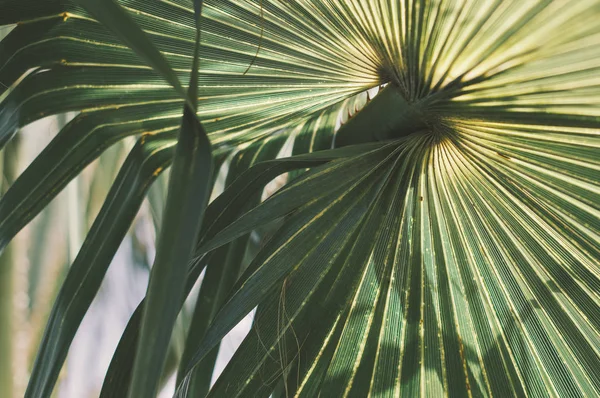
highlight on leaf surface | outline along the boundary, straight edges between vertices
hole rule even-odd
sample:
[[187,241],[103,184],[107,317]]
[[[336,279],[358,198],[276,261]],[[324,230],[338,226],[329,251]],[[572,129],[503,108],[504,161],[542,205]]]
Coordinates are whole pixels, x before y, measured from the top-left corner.
[[[179,365],[177,394],[184,397],[208,388],[193,367],[207,368],[210,354],[230,330],[248,313],[257,307],[254,326],[207,396],[482,396],[595,396],[600,394],[600,122],[600,2],[596,0],[423,0],[239,1],[203,1],[197,114],[215,151],[237,157],[253,156],[250,149],[274,139],[291,142],[293,156],[340,147],[345,155],[299,168],[275,195],[238,213],[209,205],[205,219],[219,221],[202,227],[196,257],[236,247],[236,264],[226,263],[236,276],[217,277],[220,305],[197,303],[196,314],[212,314],[197,336],[188,336],[185,355]],[[75,110],[81,112],[60,136],[61,148],[50,146],[0,201],[0,243],[8,242],[82,166],[99,154],[78,152],[79,143],[107,145],[142,131],[171,132],[180,126],[184,99],[163,78],[82,9],[68,1],[7,0],[0,24],[18,24],[0,46],[0,144],[12,137],[13,129],[46,115]],[[190,80],[196,29],[194,4],[191,0],[148,1],[126,0],[118,2],[139,25],[181,82]],[[282,225],[251,259],[245,259],[248,233],[277,218]],[[223,196],[233,202],[246,184],[234,180]],[[256,178],[267,169],[251,169],[239,178]],[[61,171],[63,179],[44,175],[44,166]],[[76,172],[57,166],[72,162]],[[187,283],[192,285],[198,274],[191,272]],[[13,203],[23,197],[23,210]]]

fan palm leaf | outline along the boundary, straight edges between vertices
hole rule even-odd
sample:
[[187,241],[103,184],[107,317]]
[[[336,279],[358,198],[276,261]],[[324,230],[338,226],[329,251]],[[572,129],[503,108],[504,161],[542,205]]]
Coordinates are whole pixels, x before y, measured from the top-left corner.
[[[208,207],[186,282],[188,292],[203,267],[216,276],[225,262],[217,250],[235,250],[236,263],[226,267],[240,276],[219,277],[218,304],[198,304],[196,323],[203,325],[189,335],[179,373],[179,396],[208,392],[205,365],[221,340],[249,311],[259,307],[253,327],[208,396],[411,396],[415,395],[590,396],[600,395],[600,147],[600,3],[596,0],[515,0],[297,1],[205,1],[202,10],[199,73],[193,71],[197,13],[191,0],[123,1],[118,2],[167,60],[167,72],[128,48],[143,43],[113,32],[125,27],[105,25],[71,1],[5,0],[0,24],[17,24],[0,45],[0,144],[6,143],[21,125],[53,113],[80,112],[16,181],[0,202],[0,247],[4,245],[78,173],[109,146],[127,136],[138,135],[139,164],[117,176],[113,193],[124,199],[107,201],[92,231],[107,231],[88,235],[80,256],[105,248],[93,262],[75,260],[67,282],[86,285],[87,298],[82,301],[66,286],[58,297],[56,314],[47,331],[29,387],[49,395],[73,336],[148,185],[170,162],[186,101],[179,87],[197,78],[197,115],[209,137],[215,158],[252,156],[259,146],[264,155],[234,171],[241,175]],[[104,396],[124,396],[129,386],[137,334],[145,330],[139,315],[133,317],[116,353],[103,390]],[[284,224],[244,269],[245,235],[278,218]],[[297,168],[290,183],[259,205],[253,200],[271,178]],[[272,161],[286,139],[294,142],[293,158]],[[102,218],[125,211],[113,227]],[[132,379],[143,377],[137,364]],[[164,349],[141,345],[138,350]]]

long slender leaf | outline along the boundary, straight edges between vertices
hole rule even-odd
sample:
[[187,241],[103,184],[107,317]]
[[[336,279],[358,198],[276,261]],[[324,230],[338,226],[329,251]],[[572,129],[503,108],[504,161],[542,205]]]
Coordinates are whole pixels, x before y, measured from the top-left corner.
[[[239,216],[248,198],[260,193],[267,183],[282,173],[295,169],[318,165],[338,159],[355,156],[371,151],[382,146],[381,144],[357,146],[280,159],[259,163],[240,175],[225,192],[215,199],[207,208],[202,235],[210,236],[216,234]],[[142,310],[146,301],[142,301],[130,319],[120,341],[110,366],[101,394],[102,398],[119,397],[123,396],[129,388],[131,372],[134,356],[134,352],[138,339]],[[186,284],[186,297],[191,290],[205,265],[212,260],[213,253],[204,256],[198,247],[196,253],[198,258],[189,268]],[[297,209],[302,203],[291,203],[289,207],[282,212],[286,214]],[[254,225],[250,226],[250,230],[257,228],[269,220],[257,218]],[[267,207],[266,213],[270,213]]]
[[50,397],[72,341],[81,322],[100,286],[108,267],[139,208],[151,183],[156,177],[170,162],[173,151],[168,135],[164,137],[159,135],[141,138],[131,152],[113,185],[105,202],[70,269],[53,306],[27,388],[26,397]]
[[[381,197],[386,179],[379,183],[379,189],[373,189],[374,195],[369,195],[365,198],[369,204],[367,211],[361,211],[359,219],[354,219],[355,226],[346,230],[346,241],[341,241],[339,246],[342,250],[326,264],[308,261],[290,273],[274,296],[262,313],[257,314],[258,321],[234,359],[222,377],[211,391],[212,396],[227,395],[236,397],[253,390],[258,396],[268,396],[274,380],[283,373],[294,363],[298,363],[304,360],[300,350],[304,351],[304,346],[325,337],[321,332],[326,333],[338,311],[345,312],[344,308],[335,308],[345,304],[345,300],[327,300],[328,296],[334,296],[331,291],[337,291],[339,295],[348,295],[353,284],[352,279],[359,279],[360,272],[355,272],[370,256],[369,248],[377,235],[379,224],[371,219],[373,212],[380,213],[377,220],[383,216]],[[290,378],[296,377],[291,371]]]
[[171,84],[182,98],[188,98],[187,95],[178,78],[164,57],[149,40],[146,35],[120,5],[112,0],[78,0],[76,1],[115,34],[142,58],[170,84]]
[[[249,236],[239,238],[228,245],[219,249],[209,264],[199,292],[181,360],[184,363],[188,362],[195,351],[210,322],[214,317],[235,282],[243,269],[243,263]],[[255,143],[238,153],[231,162],[226,184],[230,184],[244,171],[258,162],[275,158],[283,145],[285,136],[280,136],[272,139],[268,138]],[[207,394],[218,352],[216,347],[210,357],[198,366],[197,370],[191,381],[191,388],[195,395],[202,396]],[[260,203],[261,196],[259,192],[248,198],[241,212],[247,211]],[[178,378],[183,377],[180,372]]]
[[[142,316],[140,338],[137,347],[131,384],[128,397],[153,396],[157,395],[158,383],[162,372],[173,327],[185,295],[186,271],[196,243],[210,194],[213,162],[210,142],[203,127],[194,114],[196,109],[198,64],[200,41],[200,21],[198,21],[193,67],[188,93],[192,104],[186,105],[172,167],[164,215],[157,245],[157,254],[151,271],[147,294],[147,300]],[[201,14],[201,9],[197,11],[199,19]],[[195,4],[201,8],[201,1]],[[152,351],[145,348],[153,347]]]
[[[269,245],[272,251],[266,250],[266,254],[254,259],[247,276],[241,278],[241,284],[237,287],[236,292],[224,305],[208,331],[203,343],[196,352],[190,364],[185,364],[186,376],[178,388],[178,394],[187,394],[190,372],[194,365],[203,358],[226,333],[263,299],[277,281],[281,280],[285,275],[305,262],[310,263],[334,254],[330,235],[336,237],[339,233],[328,233],[332,223],[340,222],[340,231],[345,231],[346,222],[351,222],[362,213],[360,205],[356,204],[356,213],[349,214],[341,203],[348,203],[360,202],[361,193],[368,189],[363,186],[374,182],[365,183],[380,166],[386,163],[391,155],[384,157],[385,153],[378,152],[380,162],[376,163],[363,174],[358,175],[350,188],[340,187],[332,192],[325,191],[324,196],[309,203],[296,214],[291,217],[286,226]],[[327,181],[333,173],[316,172],[303,180],[306,186],[312,186],[311,177],[317,180]],[[263,205],[276,207],[281,197],[286,198],[285,191]],[[342,169],[347,171],[357,164],[353,163]],[[233,223],[232,229],[237,229],[237,223]],[[336,164],[329,169],[339,169]],[[294,251],[299,249],[302,255]],[[319,184],[322,188],[326,184]],[[339,195],[338,190],[344,192]],[[290,203],[289,199],[283,202]]]
[[[143,312],[145,305],[145,299],[143,299],[136,308],[129,320],[118,344],[106,374],[100,395],[101,398],[114,398],[123,397],[129,390],[131,383],[133,368],[133,364],[135,357],[135,351],[139,342],[140,331]],[[203,257],[199,266],[189,272],[186,287],[186,295],[190,292],[201,272],[205,268],[207,262],[211,261],[213,253],[209,253],[208,255]]]
[[[30,221],[79,173],[108,147],[126,136],[143,133],[152,134],[170,131],[170,127],[161,121],[139,121],[131,123],[119,124],[119,111],[115,112],[104,112],[93,116],[81,115],[77,117],[65,127],[19,177],[0,201],[0,248],[5,245]],[[101,127],[97,127],[98,120],[111,118],[114,122],[105,124]],[[174,134],[167,134],[162,137],[173,139]]]
[[[333,186],[339,189],[353,184],[355,178],[359,178],[365,170],[369,170],[380,162],[382,158],[397,149],[398,143],[393,143],[372,151],[368,151],[362,155],[346,158],[317,169],[309,175],[304,176],[288,185],[275,196],[269,199],[247,213],[202,244],[199,249],[201,253],[211,250],[240,236],[251,231],[258,222],[265,223],[286,215],[294,209],[312,199],[317,199],[315,192],[322,192],[322,186]],[[340,177],[349,175],[353,177],[344,179]],[[232,185],[231,192],[237,192]]]

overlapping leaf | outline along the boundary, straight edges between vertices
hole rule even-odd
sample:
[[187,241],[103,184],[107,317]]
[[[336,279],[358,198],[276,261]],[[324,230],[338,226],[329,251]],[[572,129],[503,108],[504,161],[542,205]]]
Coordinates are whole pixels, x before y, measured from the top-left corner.
[[[356,227],[367,236],[353,240],[355,250],[367,250],[361,257],[353,251],[306,262],[282,275],[281,268],[285,262],[263,272],[283,280],[274,296],[264,289],[258,301],[269,306],[213,389],[213,396],[243,396],[249,393],[267,397],[283,376],[288,395],[313,396],[319,392],[328,396],[411,395],[418,393],[437,396],[445,392],[460,395],[569,395],[592,396],[598,393],[599,333],[598,281],[599,245],[588,236],[566,226],[569,219],[561,220],[549,189],[543,191],[526,174],[507,167],[509,160],[497,154],[489,159],[448,139],[401,157],[386,169],[392,174],[382,189],[382,203],[376,206],[379,216],[363,224],[355,219],[340,236],[332,230],[323,237],[328,247],[343,248]],[[220,316],[235,323],[240,304],[224,307]],[[276,254],[282,246],[278,240],[257,257],[257,262]],[[252,278],[235,293],[247,299]],[[319,250],[314,244],[306,244],[303,250]],[[268,277],[260,277],[261,285],[266,290]],[[586,192],[587,198],[594,198],[594,192]],[[215,321],[213,329],[223,325]]]
[[[389,49],[401,49],[401,54],[392,54],[394,84],[426,127],[415,129],[409,140],[424,150],[420,155],[401,157],[388,186],[390,207],[377,222],[374,246],[366,259],[347,257],[342,264],[356,278],[351,296],[337,296],[338,311],[318,310],[327,294],[339,294],[335,287],[323,288],[312,274],[295,268],[286,274],[279,296],[265,293],[257,301],[270,306],[212,391],[215,396],[269,395],[283,378],[285,395],[313,396],[424,395],[556,395],[591,396],[600,392],[600,354],[596,348],[600,340],[600,304],[598,292],[600,255],[598,154],[600,54],[594,51],[600,37],[598,24],[574,22],[598,16],[600,9],[596,2],[552,2],[468,2],[443,5],[421,2],[398,6],[398,23],[404,35],[384,37]],[[352,15],[371,14],[367,21],[380,21],[375,15],[393,4],[380,2],[381,8],[356,5]],[[241,316],[226,304],[220,317],[233,321]],[[376,114],[381,125],[391,120],[375,111],[358,115],[363,121]],[[331,245],[343,248],[351,229]],[[242,284],[232,298],[246,295],[250,285]],[[389,134],[406,134],[392,124]],[[273,267],[269,275],[280,275],[280,267]],[[365,29],[380,29],[374,22]],[[178,393],[185,395],[185,383]]]
[[51,393],[73,338],[98,289],[111,261],[142,203],[145,194],[150,184],[170,162],[172,155],[172,138],[167,133],[166,137],[151,137],[140,140],[126,161],[109,194],[105,203],[89,233],[62,286],[48,322],[33,371],[26,396],[49,396]]

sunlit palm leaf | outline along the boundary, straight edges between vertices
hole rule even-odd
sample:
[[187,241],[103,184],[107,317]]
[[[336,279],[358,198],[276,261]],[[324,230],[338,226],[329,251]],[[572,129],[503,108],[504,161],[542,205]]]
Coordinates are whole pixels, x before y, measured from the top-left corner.
[[[291,212],[303,203],[306,197],[300,197],[281,204],[275,209],[269,207],[257,209],[238,222],[235,229],[229,233],[223,232],[224,228],[231,224],[245,207],[249,198],[258,195],[266,184],[275,177],[287,171],[319,165],[329,161],[336,161],[362,153],[381,146],[380,144],[353,147],[317,152],[312,154],[259,163],[239,176],[224,193],[215,199],[208,207],[204,226],[201,235],[206,242],[197,249],[198,257],[189,269],[186,290],[190,291],[200,273],[209,262],[213,261],[212,256],[202,256],[201,254],[222,246],[264,224],[282,217]],[[134,346],[139,332],[142,302],[130,320],[118,346],[110,366],[102,391],[102,397],[121,397],[127,389],[130,382],[132,362],[134,355]],[[191,350],[186,356],[193,354]]]
[[[247,138],[291,123],[290,115],[303,115],[333,103],[379,81],[373,65],[360,57],[350,57],[341,46],[347,39],[339,37],[330,50],[323,45],[314,50],[314,40],[304,40],[305,21],[291,21],[297,28],[283,29],[274,24],[283,22],[265,11],[261,21],[258,3],[227,4],[227,8],[208,1],[204,7],[205,20],[199,88],[200,102],[199,115],[217,144],[234,137]],[[132,54],[81,11],[68,4],[57,4],[55,8],[68,14],[49,13],[51,23],[19,24],[6,41],[3,74],[18,66],[23,74],[28,68],[41,64],[53,66],[53,73],[72,73],[72,81],[65,86],[65,79],[39,73],[25,79],[18,90],[9,94],[5,102],[15,104],[23,123],[41,112],[49,113],[39,102],[59,91],[71,97],[71,104],[56,102],[54,106],[73,109],[106,107],[112,108],[127,104],[132,111],[151,102],[163,104],[176,126],[181,107],[174,91],[151,72]],[[192,4],[125,2],[126,8],[136,12],[135,18],[155,42],[182,78],[190,72],[194,33]],[[36,90],[35,104],[27,84],[29,80],[47,84],[46,90]],[[36,54],[35,48],[43,45],[46,49],[55,47],[53,59]],[[34,27],[39,30],[45,28],[42,40],[19,32]],[[14,73],[1,79],[7,84],[16,77]],[[27,54],[34,59],[26,63],[19,59]],[[86,32],[87,42],[81,43],[81,31]],[[20,21],[9,14],[7,23]],[[260,44],[259,57],[253,62],[254,56]],[[85,46],[79,52],[71,46]],[[230,29],[228,36],[220,34]],[[289,45],[281,44],[284,37]],[[265,32],[261,39],[261,25]],[[241,75],[251,65],[249,72]]]
[[[214,396],[269,395],[277,386],[284,395],[314,396],[415,395],[477,395],[592,396],[600,394],[600,207],[600,52],[600,3],[596,0],[562,1],[308,1],[290,2],[258,1],[209,1],[205,2],[198,113],[215,147],[230,147],[274,133],[298,136],[295,154],[328,147],[341,110],[344,121],[338,145],[409,136],[371,154],[371,163],[359,163],[366,155],[354,155],[308,172],[277,195],[233,223],[229,220],[204,238],[200,251],[211,251],[279,215],[291,214],[278,235],[260,252],[215,319],[205,338],[198,336],[195,360],[181,365],[184,372],[208,353],[246,313],[261,304],[256,325],[210,394]],[[8,87],[0,97],[0,143],[10,138],[16,126],[50,113],[85,109],[79,118],[101,115],[81,136],[101,136],[94,132],[118,115],[114,136],[108,128],[101,142],[107,145],[149,123],[164,132],[179,126],[183,100],[132,53],[82,11],[66,2],[9,1],[0,23],[20,23],[1,46],[0,80]],[[194,12],[189,0],[153,2],[121,1],[185,82],[189,76],[194,37]],[[32,216],[31,210],[16,218],[7,198],[27,198],[29,188],[19,195],[7,193],[0,224],[13,226],[0,236],[6,243]],[[347,121],[347,114],[364,96],[343,103],[349,96],[383,83],[389,83],[384,93]],[[49,197],[65,184],[57,180],[31,195],[31,209],[44,207],[35,197]],[[65,158],[94,156],[75,153],[75,140],[64,147]],[[187,379],[178,392],[186,393]]]
[[[212,320],[243,269],[243,262],[249,239],[247,235],[219,249],[211,259],[198,295],[184,351],[182,355],[182,361],[187,362],[193,354],[199,343],[197,336],[203,336]],[[271,160],[277,156],[284,143],[286,137],[282,135],[259,141],[240,151],[234,156],[230,163],[226,184],[228,186],[245,171],[250,167],[258,162]],[[214,349],[209,358],[206,358],[196,371],[196,380],[193,386],[196,390],[195,395],[206,395],[209,388],[212,374],[219,349]],[[249,198],[244,206],[249,209],[261,202],[261,192],[257,192]]]
[[[386,183],[389,196],[383,198],[375,229],[381,233],[368,235],[375,245],[367,258],[347,257],[343,271],[353,273],[353,294],[335,297],[335,303],[346,303],[335,312],[315,309],[302,313],[312,302],[311,295],[323,288],[312,271],[303,274],[300,267],[282,275],[280,265],[262,272],[283,282],[273,310],[260,321],[213,390],[214,396],[258,393],[267,397],[282,373],[295,388],[286,392],[311,396],[317,391],[327,396],[379,394],[455,394],[542,395],[596,395],[600,388],[599,332],[598,275],[600,260],[598,205],[598,132],[600,111],[598,81],[600,57],[593,49],[598,45],[598,25],[590,23],[566,30],[567,23],[599,13],[598,3],[497,3],[497,9],[486,3],[465,4],[462,8],[410,8],[402,20],[407,24],[405,52],[395,62],[393,82],[419,115],[427,128],[409,139],[422,149],[419,155],[399,156],[398,165],[389,169],[396,176]],[[424,37],[431,52],[411,47],[411,34],[427,26],[439,13],[448,23],[435,22],[449,44]],[[238,297],[249,298],[250,278],[224,307],[217,319],[240,320]],[[262,295],[254,303],[270,297],[269,277],[260,276]],[[305,266],[326,269],[329,257],[306,261]],[[217,320],[206,337],[225,334]],[[352,228],[330,246],[342,247]],[[326,336],[337,338],[330,349],[321,343]],[[318,333],[323,322],[340,321]],[[388,132],[393,136],[400,126],[391,125]],[[276,241],[272,253],[277,253],[282,244]],[[432,81],[418,81],[429,73]],[[453,27],[462,19],[461,30]]]

